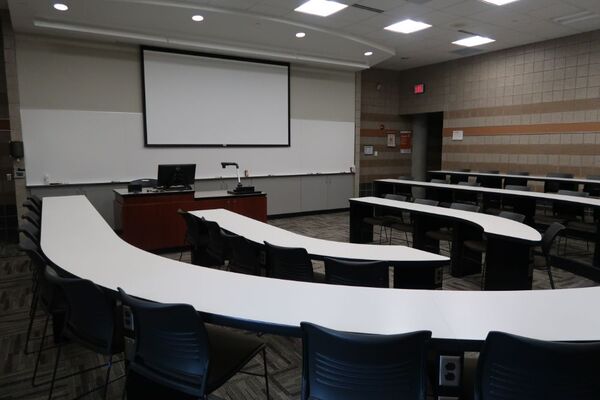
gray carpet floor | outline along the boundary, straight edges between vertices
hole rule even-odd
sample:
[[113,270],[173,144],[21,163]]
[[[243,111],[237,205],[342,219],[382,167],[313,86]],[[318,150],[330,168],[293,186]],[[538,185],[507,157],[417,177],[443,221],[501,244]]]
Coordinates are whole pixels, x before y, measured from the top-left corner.
[[[22,353],[28,321],[28,312],[31,296],[31,285],[28,259],[15,246],[5,245],[0,248],[0,399],[43,399],[47,397],[47,385],[32,387],[31,380],[35,356]],[[264,335],[268,348],[270,378],[272,399],[298,399],[300,392],[301,360],[301,342],[297,339]],[[309,236],[338,241],[348,241],[348,213],[328,214],[271,220],[271,224]],[[238,374],[212,395],[210,399],[264,399],[264,382],[261,378]],[[54,399],[70,399],[102,383],[104,374],[100,372],[94,372],[83,376],[66,379],[57,383]],[[67,345],[59,371],[59,376],[103,362],[103,358],[73,345]],[[475,275],[460,279],[454,278],[445,271],[443,290],[479,290],[480,276]],[[553,269],[557,287],[562,288],[594,286],[595,282],[559,269]],[[50,350],[43,353],[39,378],[41,382],[49,378],[54,358],[54,351]],[[548,277],[544,271],[534,271],[534,289],[549,289]],[[570,239],[568,251],[580,257],[589,257],[589,253],[583,255],[586,244]],[[111,385],[108,398],[113,399],[121,398],[122,380]],[[34,323],[34,337],[40,335],[44,320],[40,313]],[[261,371],[261,360],[259,356],[249,367],[255,371]],[[113,379],[123,374],[122,365],[117,365],[113,370]],[[402,235],[395,233],[392,243],[401,244]],[[190,262],[189,252],[182,255],[182,261]],[[180,253],[163,255],[172,258],[180,258]],[[322,272],[322,263],[315,263],[315,269]],[[102,398],[98,393],[87,398]]]

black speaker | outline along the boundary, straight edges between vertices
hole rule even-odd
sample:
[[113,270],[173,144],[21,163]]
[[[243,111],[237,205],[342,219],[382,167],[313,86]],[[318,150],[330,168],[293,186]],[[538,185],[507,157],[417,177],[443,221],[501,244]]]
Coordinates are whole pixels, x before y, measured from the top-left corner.
[[128,192],[133,193],[141,192],[142,190],[142,185],[140,184],[129,184],[128,187]]
[[21,141],[11,141],[10,144],[10,155],[14,158],[19,159],[24,157],[24,151],[23,142]]

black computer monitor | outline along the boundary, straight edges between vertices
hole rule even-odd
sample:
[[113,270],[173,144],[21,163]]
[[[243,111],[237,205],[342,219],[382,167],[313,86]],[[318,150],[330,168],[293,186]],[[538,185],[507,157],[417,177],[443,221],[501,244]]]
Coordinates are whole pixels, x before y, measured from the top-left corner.
[[171,164],[167,165],[158,165],[158,172],[157,187],[165,189],[177,188],[184,189],[190,189],[194,183],[196,166],[195,164]]

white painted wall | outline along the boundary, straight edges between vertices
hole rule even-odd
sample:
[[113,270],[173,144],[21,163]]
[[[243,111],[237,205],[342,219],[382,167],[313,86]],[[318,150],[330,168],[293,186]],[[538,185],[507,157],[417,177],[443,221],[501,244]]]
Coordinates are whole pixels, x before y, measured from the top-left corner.
[[248,169],[251,175],[307,174],[349,171],[354,162],[355,85],[353,73],[304,68],[291,66],[290,107],[292,127],[291,148],[147,148],[143,147],[141,69],[138,47],[17,34],[16,41],[18,77],[28,186],[44,184],[44,176],[48,176],[50,182],[69,183],[89,183],[119,181],[155,176],[157,163],[192,162],[198,163],[197,178],[229,175],[220,168],[219,161],[238,161],[242,169]]

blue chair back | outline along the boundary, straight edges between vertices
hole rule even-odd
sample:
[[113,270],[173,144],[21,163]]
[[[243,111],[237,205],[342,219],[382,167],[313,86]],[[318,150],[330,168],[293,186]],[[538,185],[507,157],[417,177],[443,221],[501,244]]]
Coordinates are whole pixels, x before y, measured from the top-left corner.
[[560,343],[541,341],[500,332],[489,332],[479,358],[475,386],[475,400],[561,400],[573,399],[581,400],[596,400],[600,398],[600,343]]
[[427,351],[431,332],[425,331],[394,335],[375,335],[341,332],[305,322],[301,323],[303,333],[303,351],[302,400],[310,399],[331,400],[335,399],[354,400],[374,399],[381,400],[422,400],[426,398],[427,379],[426,368]]
[[353,261],[348,261],[330,258],[325,258],[325,282],[331,284],[351,286],[355,286],[389,288],[389,266],[386,262],[378,261],[365,261],[361,262]]
[[93,282],[84,279],[60,277],[51,267],[46,267],[45,279],[51,285],[58,287],[66,303],[66,318],[61,335],[77,342],[83,346],[101,354],[111,355],[122,351],[122,344],[121,335],[115,329],[115,309],[114,302],[97,286]]
[[196,311],[191,305],[183,304],[164,304],[149,302],[132,297],[119,288],[119,294],[124,305],[130,308],[133,315],[133,327],[135,335],[135,356],[129,367],[138,374],[150,380],[179,391],[200,397],[205,394],[209,357],[208,336],[203,323]]
[[306,250],[302,248],[293,248],[278,246],[265,242],[267,275],[270,277],[289,280],[312,282],[314,281],[314,274],[311,260]]

